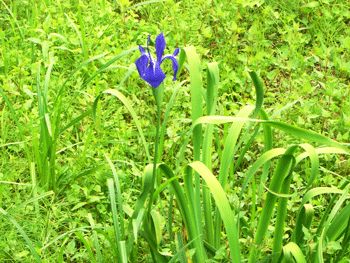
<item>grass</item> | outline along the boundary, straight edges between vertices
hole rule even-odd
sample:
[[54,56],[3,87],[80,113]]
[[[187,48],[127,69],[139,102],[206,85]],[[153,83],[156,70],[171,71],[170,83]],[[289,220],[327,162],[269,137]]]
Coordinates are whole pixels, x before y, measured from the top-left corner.
[[[350,120],[349,81],[349,2],[336,0],[320,1],[199,1],[77,1],[0,1],[0,262],[260,262],[349,262],[350,226],[348,141]],[[138,45],[146,46],[148,34],[152,35],[150,46],[153,54],[154,37],[164,31],[168,53],[180,46],[178,81],[170,82],[171,62],[165,61],[161,66],[168,76],[164,83],[164,98],[156,104],[150,86],[139,78],[134,63],[139,58]],[[158,155],[155,150],[159,136]]]

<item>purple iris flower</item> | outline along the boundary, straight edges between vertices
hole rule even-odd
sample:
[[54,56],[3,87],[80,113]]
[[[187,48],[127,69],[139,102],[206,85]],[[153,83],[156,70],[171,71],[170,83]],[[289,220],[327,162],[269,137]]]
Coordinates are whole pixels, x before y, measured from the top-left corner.
[[150,55],[149,48],[150,34],[147,42],[147,54],[142,46],[139,46],[139,51],[140,49],[141,54],[140,58],[135,62],[137,69],[141,78],[148,82],[152,87],[157,88],[163,81],[166,77],[162,70],[160,66],[163,61],[168,58],[172,60],[173,63],[172,68],[173,66],[174,76],[173,80],[175,82],[178,69],[178,63],[175,57],[179,52],[179,48],[176,49],[172,55],[170,54],[162,56],[166,45],[163,33],[160,33],[157,37],[155,41],[157,60],[156,60]]

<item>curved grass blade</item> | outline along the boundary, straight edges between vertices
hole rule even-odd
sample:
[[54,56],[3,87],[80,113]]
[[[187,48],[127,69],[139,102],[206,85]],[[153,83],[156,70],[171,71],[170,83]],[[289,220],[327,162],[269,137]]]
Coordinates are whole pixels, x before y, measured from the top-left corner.
[[74,74],[82,68],[84,67],[93,61],[97,60],[101,58],[102,58],[108,54],[108,52],[102,54],[100,54],[89,59],[85,61],[72,71],[72,73],[70,74],[62,85],[57,94],[54,104],[54,108],[57,108],[56,103],[57,105],[58,100],[61,96],[63,91],[66,86],[66,85],[71,78],[72,78]]
[[287,133],[291,135],[311,141],[341,149],[346,152],[350,154],[350,150],[346,147],[339,143],[315,132],[307,130],[287,124],[282,122],[272,121],[259,120],[255,119],[249,119],[232,117],[222,116],[206,116],[198,119],[193,123],[192,127],[205,123],[222,124],[232,122],[237,122],[242,120],[256,122],[261,123],[265,123],[271,126]]
[[124,240],[125,238],[124,219],[124,217],[123,202],[122,195],[120,187],[119,178],[115,168],[112,162],[106,154],[104,152],[104,155],[112,171],[115,185],[115,188],[117,192],[117,197],[118,211],[120,215],[120,234],[121,240]]
[[5,7],[6,9],[9,13],[13,20],[14,20],[19,32],[22,39],[24,39],[24,36],[20,26],[19,25],[17,18],[15,17],[11,10],[6,4],[3,0],[1,0],[1,1]]
[[329,242],[332,241],[337,240],[341,235],[345,229],[348,224],[348,223],[350,216],[350,204],[347,204],[336,216],[328,228],[326,233],[327,239]]
[[[93,240],[96,251],[97,261],[98,263],[102,263],[103,261],[103,259],[100,247],[98,240],[98,237],[96,231],[94,231],[93,234]],[[91,213],[88,213],[88,216],[89,222],[92,227],[95,227],[95,224]]]
[[108,180],[107,178],[107,183],[109,194],[110,201],[112,213],[113,223],[114,229],[114,233],[117,246],[118,250],[118,256],[119,262],[123,262],[122,253],[121,242],[121,233],[119,221],[118,216],[118,210],[116,204],[115,192],[114,188],[114,184],[113,179],[109,178]]
[[[277,211],[275,228],[273,241],[273,245],[272,254],[280,252],[283,246],[283,237],[285,233],[285,220],[287,213],[287,205],[288,199],[286,198],[279,198],[278,203]],[[282,184],[281,191],[282,194],[288,194],[290,189],[290,186],[292,178],[292,172],[295,165],[295,159],[293,159],[294,163],[292,165],[288,175],[287,175]],[[276,258],[273,262],[277,262]]]
[[[84,36],[78,29],[74,23],[69,17],[66,13],[65,15],[69,22],[75,31],[80,41],[80,43],[82,50],[84,58],[87,59],[87,55],[88,56],[86,47],[85,42]],[[81,14],[80,5],[78,5],[78,17],[81,18]],[[81,29],[84,30],[83,27],[82,23],[81,25]],[[81,21],[79,21],[80,23],[84,20],[80,19],[79,19]]]
[[[224,149],[222,154],[220,169],[218,179],[222,187],[225,189],[228,177],[229,169],[236,152],[237,148],[237,141],[242,129],[245,122],[244,120],[233,123],[230,128],[224,145]],[[214,223],[215,225],[214,234],[215,232],[214,241],[214,247],[219,248],[220,239],[221,235],[222,222],[220,214],[216,210],[215,215],[215,219]],[[243,119],[248,117],[254,109],[254,106],[249,105],[242,108],[237,115],[237,118],[241,118]]]
[[53,191],[49,191],[47,192],[46,192],[35,197],[22,203],[15,207],[9,209],[8,212],[10,212],[18,210],[23,207],[24,207],[33,202],[36,202],[41,199],[54,194],[54,192]]
[[241,258],[238,237],[238,226],[231,208],[226,196],[226,194],[219,182],[211,172],[202,162],[197,161],[188,165],[187,169],[190,167],[196,171],[206,182],[209,188],[219,210],[225,227],[228,241],[231,253],[232,262],[241,262]]
[[328,217],[324,227],[322,225],[322,232],[318,240],[316,256],[316,261],[322,263],[324,262],[323,255],[323,242],[329,242],[325,240],[325,237],[331,223],[338,212],[340,208],[345,201],[349,197],[348,193],[350,188],[350,184],[346,189],[343,190],[343,194],[342,195],[338,201],[334,206],[331,212]]
[[[128,232],[129,232],[133,233],[127,238],[129,239],[127,247],[127,252],[128,256],[131,253],[134,241],[137,239],[137,235],[139,230],[139,224],[134,224],[137,223],[137,222],[138,217],[140,223],[143,222],[143,216],[143,212],[141,215],[141,212],[148,196],[151,189],[151,187],[155,187],[152,184],[153,166],[154,165],[150,164],[145,167],[145,168],[143,180],[143,189],[140,195],[137,200],[133,213],[129,221]],[[133,225],[136,225],[135,226],[133,231],[130,231],[133,229]],[[140,215],[142,216],[140,219],[139,216]]]
[[296,244],[292,242],[289,243],[283,247],[283,255],[287,262],[304,263],[306,263],[307,262],[299,246]]
[[121,93],[117,90],[111,89],[107,90],[106,90],[99,95],[94,101],[92,108],[92,113],[95,120],[96,118],[96,110],[98,101],[100,97],[104,94],[110,94],[115,96],[116,97],[123,103],[130,113],[133,119],[140,135],[142,143],[143,143],[145,151],[147,157],[149,162],[151,162],[151,157],[149,153],[147,144],[142,130],[141,125],[133,108],[130,101]]
[[160,0],[156,1],[147,1],[139,3],[129,7],[122,11],[122,13],[124,13],[130,10],[139,6],[148,5],[148,4],[157,3],[165,2],[167,0]]
[[[218,95],[219,75],[219,69],[217,63],[207,63],[207,95],[206,99],[207,115],[215,114],[216,110],[217,100]],[[210,245],[214,246],[214,227],[212,217],[212,210],[210,192],[206,187],[202,188],[203,201],[203,205],[205,224],[205,230],[207,241]],[[202,157],[202,161],[211,171],[212,145],[214,125],[207,125],[205,132],[203,143]]]
[[303,226],[304,227],[308,229],[310,228],[312,219],[314,214],[314,210],[312,205],[310,204],[304,204],[301,209],[300,212],[299,219],[296,223],[293,234],[291,239],[294,243],[299,244],[299,245],[303,243],[304,233],[302,230]]
[[17,229],[21,235],[24,239],[30,250],[36,261],[37,262],[42,262],[39,255],[36,250],[33,244],[25,232],[17,222],[11,215],[1,208],[0,209],[0,213],[2,213]]
[[[310,190],[306,193],[301,201],[300,207],[298,213],[295,225],[297,225],[295,226],[301,225],[302,215],[301,211],[306,203],[316,196],[324,194],[343,194],[345,190],[336,189],[338,188],[322,187],[317,187],[319,188],[314,188]],[[300,236],[297,230],[297,228],[295,228],[292,234],[291,240],[295,243]],[[319,227],[324,225],[324,222],[322,225],[322,222],[319,226]],[[350,195],[347,195],[348,198],[350,198]]]
[[186,81],[184,81],[175,86],[174,91],[170,99],[167,103],[166,109],[163,118],[163,120],[160,133],[159,146],[159,151],[157,163],[161,162],[161,158],[163,150],[164,140],[165,133],[168,120],[170,112],[171,109],[178,93],[180,89]]
[[[264,152],[266,152],[272,149],[273,145],[273,139],[272,130],[270,126],[266,124],[261,124],[263,125],[264,143]],[[264,165],[261,177],[261,182],[264,183],[266,182],[270,166],[270,161],[267,161]],[[269,119],[268,115],[267,114],[264,109],[260,109],[259,115],[262,120],[264,120],[268,121]],[[259,188],[258,192],[258,196],[260,196],[262,192],[262,184]]]
[[91,247],[84,237],[83,237],[82,233],[78,231],[79,232],[75,232],[75,234],[84,245],[85,248],[90,257],[91,261],[91,262],[96,263],[97,263],[97,262],[93,254]]
[[[22,129],[22,126],[21,126],[13,108],[11,104],[6,95],[1,87],[0,88],[0,93],[4,99],[4,100],[9,108],[15,122],[21,138],[23,142],[25,142],[27,141]],[[32,158],[26,143],[23,144],[26,152],[26,158],[30,161],[28,162],[32,162]]]
[[[248,262],[252,263],[256,261],[256,249],[255,245],[260,246],[263,242],[266,235],[271,218],[274,210],[274,206],[278,197],[268,191],[264,204],[258,224],[257,230],[254,239],[255,244],[251,248],[249,260]],[[269,187],[273,192],[279,192],[281,188],[282,184],[286,177],[291,171],[293,167],[295,159],[292,153],[296,150],[296,146],[292,146],[284,153],[277,165],[271,180]]]
[[[186,55],[189,66],[190,78],[191,107],[192,111],[192,117],[191,115],[192,122],[203,116],[203,88],[201,70],[201,66],[199,57],[194,46],[190,46],[183,49]],[[203,242],[202,214],[200,197],[201,193],[201,188],[200,184],[199,175],[195,173],[194,178],[195,185],[194,186],[195,194],[190,201],[190,203],[194,204],[193,207],[195,213],[195,217],[197,229],[201,242]],[[201,149],[203,137],[202,130],[202,125],[200,124],[193,128],[192,132],[193,148],[193,160],[198,162],[201,158]],[[196,255],[203,254],[204,246],[200,245],[200,251],[196,251]],[[193,182],[192,181],[189,177],[189,181]],[[190,178],[193,176],[189,174]],[[199,260],[202,261],[203,259]]]
[[[188,232],[189,241],[193,241],[193,245],[191,247],[196,249],[195,257],[198,262],[204,262],[206,256],[202,250],[203,243],[203,239],[198,232],[198,229],[196,225],[196,221],[194,219],[194,211],[189,208],[189,202],[184,193],[182,188],[177,180],[173,180],[171,183],[172,189],[176,197],[179,208],[186,228]],[[174,175],[172,171],[169,167],[164,164],[160,164],[158,167],[168,179],[173,179]]]
[[[316,151],[314,147],[307,143],[303,144],[300,144],[300,146],[304,148],[306,152],[306,153],[309,157],[311,162],[311,165],[310,178],[306,187],[308,189],[309,189],[314,181],[315,181],[318,174],[319,168],[319,159]],[[298,160],[298,156],[296,159],[296,163],[297,165],[299,158]]]

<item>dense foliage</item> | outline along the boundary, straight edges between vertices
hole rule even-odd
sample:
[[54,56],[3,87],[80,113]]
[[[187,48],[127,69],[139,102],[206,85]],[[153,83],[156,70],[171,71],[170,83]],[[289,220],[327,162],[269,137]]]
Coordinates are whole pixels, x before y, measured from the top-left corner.
[[[11,262],[201,262],[210,258],[214,262],[245,260],[267,262],[350,262],[350,205],[348,201],[350,102],[349,76],[350,70],[350,5],[348,1],[334,0],[302,1],[249,0],[229,1],[201,0],[131,1],[91,0],[87,1],[17,0],[0,0],[0,262]],[[166,40],[165,54],[171,54],[180,47],[178,81],[173,82],[172,60],[164,60],[162,68],[167,77],[164,82],[164,96],[157,106],[152,87],[140,78],[134,63],[140,56],[138,45],[145,47],[151,33],[150,49],[154,55],[154,38],[162,31]],[[159,165],[157,178],[152,178],[152,165],[154,157]],[[162,116],[159,137],[156,132],[157,116]],[[154,153],[159,142],[159,154]]]

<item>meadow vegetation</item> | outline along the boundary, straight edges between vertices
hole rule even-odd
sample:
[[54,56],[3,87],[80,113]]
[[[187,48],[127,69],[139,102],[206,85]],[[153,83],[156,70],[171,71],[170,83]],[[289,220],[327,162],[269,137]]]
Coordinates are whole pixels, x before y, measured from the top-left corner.
[[[350,262],[349,144],[350,128],[350,2],[343,0],[284,0],[247,0],[227,1],[209,0],[121,1],[103,0],[76,1],[50,0],[0,0],[0,262],[303,262]],[[162,31],[166,41],[166,55],[180,47],[178,80],[172,82],[172,64],[167,59],[161,66],[167,76],[160,88],[162,96],[154,95],[153,88],[140,78],[134,63],[140,56],[138,45],[145,47],[151,33],[150,52],[155,55],[154,39]]]

